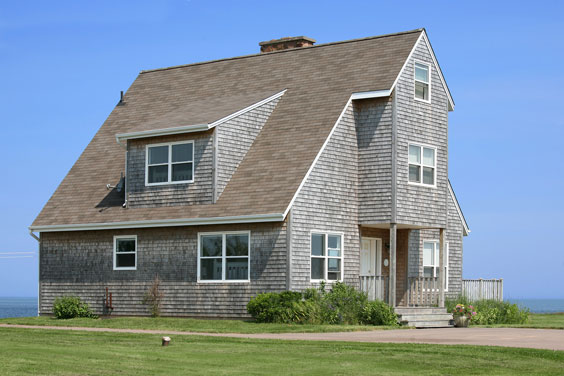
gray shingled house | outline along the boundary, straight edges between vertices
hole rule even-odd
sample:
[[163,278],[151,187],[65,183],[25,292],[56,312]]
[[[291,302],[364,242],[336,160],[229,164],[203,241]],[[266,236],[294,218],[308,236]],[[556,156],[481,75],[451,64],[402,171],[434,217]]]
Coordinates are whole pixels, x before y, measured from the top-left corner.
[[445,295],[458,295],[461,291],[462,265],[462,240],[469,230],[448,179],[448,112],[454,109],[453,101],[424,29],[316,46],[311,38],[299,37],[262,42],[260,54],[151,70],[141,72],[29,228],[40,243],[39,314],[50,314],[55,297],[71,294],[84,298],[98,314],[106,311],[106,287],[112,295],[113,315],[148,315],[141,298],[157,274],[162,281],[164,316],[246,317],[246,302],[258,292],[304,289],[322,282],[343,281],[397,307],[443,307]]

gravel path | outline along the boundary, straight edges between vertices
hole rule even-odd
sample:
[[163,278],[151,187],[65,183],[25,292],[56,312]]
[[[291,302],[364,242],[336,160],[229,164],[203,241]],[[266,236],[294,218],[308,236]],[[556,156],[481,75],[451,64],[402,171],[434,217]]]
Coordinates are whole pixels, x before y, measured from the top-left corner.
[[544,349],[564,351],[564,330],[541,329],[501,328],[468,328],[462,329],[448,328],[406,330],[382,330],[355,332],[318,333],[264,333],[252,334],[230,333],[205,333],[159,330],[96,328],[48,326],[19,325],[0,324],[0,327],[55,330],[66,330],[100,332],[163,334],[171,336],[178,335],[198,335],[202,336],[259,339],[322,341],[376,342],[444,344],[453,345],[458,344],[515,347]]

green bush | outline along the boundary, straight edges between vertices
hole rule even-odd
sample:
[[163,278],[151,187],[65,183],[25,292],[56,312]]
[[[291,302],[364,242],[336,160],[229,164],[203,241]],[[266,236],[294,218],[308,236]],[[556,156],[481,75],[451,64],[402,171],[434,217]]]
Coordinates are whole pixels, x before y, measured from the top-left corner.
[[57,319],[67,319],[81,317],[90,318],[94,318],[98,317],[94,315],[87,304],[81,301],[80,297],[72,296],[67,296],[61,297],[55,299],[53,306],[53,313]]
[[465,297],[460,297],[454,300],[448,299],[446,302],[447,311],[452,312],[456,304],[471,305],[475,308],[476,314],[472,319],[472,324],[482,325],[505,324],[523,324],[528,322],[530,311],[526,308],[521,308],[516,304],[512,304],[508,302],[502,302],[494,300],[488,300],[484,299],[475,301],[471,301]]
[[335,283],[330,291],[325,289],[325,283],[318,288],[309,288],[302,293],[287,291],[279,293],[264,293],[252,298],[247,305],[247,310],[257,322],[286,323],[313,324],[354,324],[395,325],[397,321],[393,309],[382,302],[369,302],[366,295],[343,283]]
[[366,324],[375,325],[382,325],[393,326],[398,324],[397,316],[393,308],[384,302],[379,300],[367,302],[362,311],[361,319],[362,323]]

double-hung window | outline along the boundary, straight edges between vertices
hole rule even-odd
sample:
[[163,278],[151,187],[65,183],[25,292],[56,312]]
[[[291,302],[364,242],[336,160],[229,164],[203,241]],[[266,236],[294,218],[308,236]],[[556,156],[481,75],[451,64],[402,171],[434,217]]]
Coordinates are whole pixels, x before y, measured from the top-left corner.
[[436,148],[413,144],[409,144],[409,183],[428,185],[431,186],[435,186],[436,170]]
[[146,185],[157,185],[179,183],[188,183],[193,182],[194,166],[194,146],[193,141],[183,141],[183,142],[149,145],[147,146],[146,173]]
[[210,233],[203,233],[199,234],[198,259],[198,281],[249,281],[250,257],[250,234],[247,230],[246,232]]
[[415,94],[415,98],[419,100],[426,101],[428,102],[430,99],[430,66],[426,64],[418,62],[414,62],[414,72]]
[[136,270],[137,260],[137,235],[129,235],[127,236],[114,236],[114,270]]
[[343,268],[342,234],[326,233],[311,233],[311,281],[342,281]]
[[[438,278],[440,271],[439,265],[440,243],[437,241],[424,241],[423,246],[423,267],[424,277],[431,277]],[[448,284],[449,270],[448,266],[449,254],[449,246],[448,241],[445,245],[446,250],[445,255],[444,263],[445,267],[445,291],[448,291]]]

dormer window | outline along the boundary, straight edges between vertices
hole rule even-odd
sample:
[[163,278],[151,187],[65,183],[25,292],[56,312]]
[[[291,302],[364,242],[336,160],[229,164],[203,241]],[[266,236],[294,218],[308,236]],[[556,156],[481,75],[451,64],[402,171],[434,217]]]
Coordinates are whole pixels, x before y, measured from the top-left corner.
[[414,76],[415,86],[415,99],[416,99],[428,102],[430,101],[430,66],[426,64],[418,62],[415,62],[415,72]]
[[159,185],[168,184],[189,183],[193,182],[194,170],[193,162],[194,158],[194,146],[193,141],[182,141],[182,142],[147,145],[146,156],[146,185]]

